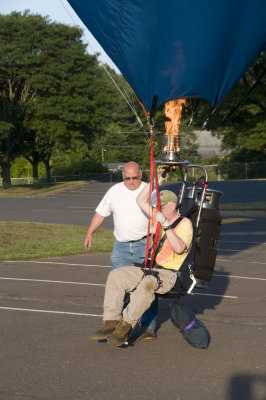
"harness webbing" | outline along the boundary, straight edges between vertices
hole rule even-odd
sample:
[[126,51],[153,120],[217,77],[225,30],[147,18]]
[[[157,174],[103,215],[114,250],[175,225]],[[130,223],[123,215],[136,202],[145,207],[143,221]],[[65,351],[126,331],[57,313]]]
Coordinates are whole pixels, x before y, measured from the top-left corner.
[[[149,198],[149,202],[150,204],[152,189],[152,185],[153,177],[154,175],[156,193],[157,199],[158,210],[160,211],[161,207],[160,206],[160,199],[159,192],[158,183],[155,165],[154,159],[153,140],[153,131],[148,114],[142,102],[140,102],[147,120],[149,128],[150,136],[151,149],[150,154],[150,179]],[[156,231],[154,236],[153,247],[151,258],[150,262],[149,269],[151,269],[154,261],[156,249],[160,232],[160,224],[158,224],[156,228]],[[145,262],[145,268],[146,270],[149,254],[149,249],[150,227],[150,221],[152,216],[150,215],[149,214],[148,230],[146,247]]]

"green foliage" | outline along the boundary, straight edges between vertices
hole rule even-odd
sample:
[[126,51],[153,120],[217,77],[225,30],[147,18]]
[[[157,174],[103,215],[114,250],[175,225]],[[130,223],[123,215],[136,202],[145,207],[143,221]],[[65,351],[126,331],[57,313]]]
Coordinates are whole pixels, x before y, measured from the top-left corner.
[[[80,175],[86,177],[87,174],[94,173],[99,173],[107,171],[105,167],[100,163],[96,161],[85,156],[84,154],[71,151],[65,152],[59,152],[54,154],[51,160],[51,174],[54,176],[67,176]],[[32,167],[31,163],[22,157],[18,157],[12,164],[10,171],[11,173],[11,178],[32,177]],[[38,172],[39,176],[45,176],[45,168],[43,163],[38,164]]]
[[32,167],[30,163],[22,157],[19,157],[13,162],[10,170],[12,179],[13,178],[26,177],[31,177],[32,175]]
[[149,165],[150,144],[147,133],[145,117],[142,122],[143,126],[140,125],[132,109],[139,115],[143,116],[143,112],[136,98],[128,84],[121,75],[116,75],[107,67],[108,71],[122,92],[126,94],[127,102],[121,95],[115,87],[113,82],[102,67],[101,73],[97,77],[97,93],[95,96],[95,111],[94,115],[95,129],[95,139],[91,148],[91,154],[100,162],[104,161],[104,163],[125,162],[132,160],[139,162],[143,168]]
[[82,141],[84,133],[93,136],[92,124],[90,122],[90,115],[93,111],[92,92],[93,81],[99,67],[97,57],[86,54],[86,48],[81,39],[81,34],[79,29],[56,23],[51,23],[49,19],[38,15],[31,15],[27,11],[23,14],[15,13],[4,16],[0,14],[0,120],[5,121],[5,127],[0,128],[0,162],[2,156],[8,156],[8,164],[17,156],[22,154],[36,167],[41,160],[45,163],[46,169],[50,167],[49,162],[55,146],[70,149],[74,142]]
[[266,160],[266,121],[265,117],[266,105],[266,100],[265,96],[266,90],[266,55],[264,51],[256,60],[243,77],[225,98],[217,109],[210,120],[208,126],[217,136],[222,137],[224,149],[232,149],[231,160],[244,161],[260,161]]
[[100,162],[95,161],[94,159],[90,159],[78,153],[70,152],[68,153],[64,153],[60,156],[58,155],[53,158],[53,164],[51,170],[52,175],[57,176],[69,176],[80,175],[84,177],[91,173],[97,173],[106,172],[106,168],[102,166]]
[[[10,173],[12,178],[31,177],[32,175],[32,166],[30,162],[28,161],[23,157],[17,157],[12,164],[10,169]],[[42,162],[38,166],[38,172],[39,176],[45,176],[45,168]]]

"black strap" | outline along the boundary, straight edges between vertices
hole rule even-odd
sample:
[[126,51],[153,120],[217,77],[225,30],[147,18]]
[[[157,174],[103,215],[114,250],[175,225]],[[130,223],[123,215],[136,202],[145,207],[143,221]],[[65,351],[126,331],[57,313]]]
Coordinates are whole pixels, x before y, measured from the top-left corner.
[[[167,236],[165,232],[164,234],[160,240],[158,244],[157,248],[155,252],[154,260],[156,260],[156,257],[162,248],[163,245],[165,241]],[[168,228],[169,229],[174,229],[179,223],[183,218],[183,216],[181,216],[173,222]]]

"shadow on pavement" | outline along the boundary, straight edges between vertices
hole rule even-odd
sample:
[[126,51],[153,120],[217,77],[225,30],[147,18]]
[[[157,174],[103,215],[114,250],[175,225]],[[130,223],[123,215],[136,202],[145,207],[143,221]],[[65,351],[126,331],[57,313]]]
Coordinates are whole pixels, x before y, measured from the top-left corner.
[[[196,314],[204,314],[205,310],[215,310],[216,308],[222,300],[222,297],[226,292],[229,281],[229,275],[222,270],[223,279],[219,279],[219,285],[214,278],[208,283],[208,289],[200,289],[196,288],[194,291],[194,295],[186,295],[182,302],[184,304],[188,306],[196,315],[198,319],[201,319]],[[159,330],[162,324],[163,324],[170,319],[171,306],[174,300],[167,298],[161,298],[159,301],[159,313],[157,321],[157,330]],[[222,272],[217,270],[215,272],[217,273]]]
[[227,400],[234,400],[238,399],[245,400],[264,400],[266,399],[265,395],[266,391],[266,375],[240,374],[232,377],[229,383],[228,389]]

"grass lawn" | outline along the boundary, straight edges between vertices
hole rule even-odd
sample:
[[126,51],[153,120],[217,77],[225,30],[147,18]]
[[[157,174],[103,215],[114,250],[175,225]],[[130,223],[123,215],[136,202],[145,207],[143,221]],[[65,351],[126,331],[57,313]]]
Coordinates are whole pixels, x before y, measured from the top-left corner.
[[[86,253],[83,247],[83,242],[87,229],[86,227],[71,225],[43,223],[25,222],[0,222],[0,260],[18,260],[69,255]],[[99,228],[93,236],[93,244],[90,253],[101,252],[108,252],[112,251],[114,239],[112,229]]]
[[35,196],[41,194],[45,194],[46,192],[50,192],[56,190],[64,189],[79,185],[86,183],[85,181],[71,181],[67,182],[57,183],[52,184],[24,185],[19,185],[13,186],[7,189],[0,187],[0,197],[30,197]]

